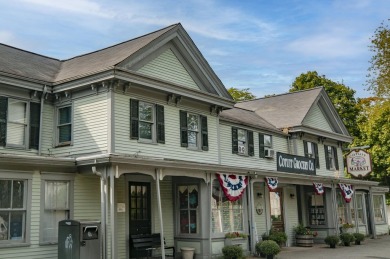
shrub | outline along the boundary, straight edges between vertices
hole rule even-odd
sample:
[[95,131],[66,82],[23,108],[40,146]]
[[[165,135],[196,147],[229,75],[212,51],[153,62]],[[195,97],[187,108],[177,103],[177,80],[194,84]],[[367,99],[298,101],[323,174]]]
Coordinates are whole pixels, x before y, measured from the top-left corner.
[[274,255],[278,254],[281,250],[280,246],[274,241],[272,240],[268,240],[261,242],[260,247],[259,247],[261,252],[267,255]]
[[344,244],[345,246],[349,246],[351,242],[353,242],[355,240],[354,236],[350,233],[341,233],[340,235],[340,239]]
[[269,240],[272,240],[276,242],[279,246],[283,244],[287,241],[287,236],[285,232],[274,231],[272,232],[271,232],[269,236]]
[[225,259],[235,259],[244,258],[243,251],[242,247],[241,246],[237,246],[233,245],[231,246],[227,246],[223,247],[222,251],[224,258]]
[[261,235],[263,241],[270,239],[269,238],[268,232],[267,234],[266,232]]
[[260,247],[263,241],[259,241],[261,242],[256,243],[255,248],[257,256],[258,254],[259,256],[261,252],[262,254],[261,248]]
[[353,235],[355,239],[355,244],[361,244],[359,243],[365,239],[365,235],[361,233],[353,233]]
[[338,244],[340,240],[341,239],[337,236],[335,235],[331,235],[329,236],[328,236],[324,239],[325,243],[331,246],[334,246]]

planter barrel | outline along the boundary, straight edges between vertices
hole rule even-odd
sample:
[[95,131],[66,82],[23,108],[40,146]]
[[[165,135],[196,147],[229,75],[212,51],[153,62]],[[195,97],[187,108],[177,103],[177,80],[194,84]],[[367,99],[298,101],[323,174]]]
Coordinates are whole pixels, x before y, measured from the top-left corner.
[[296,245],[302,247],[312,247],[313,245],[313,235],[297,235],[295,236],[296,240]]

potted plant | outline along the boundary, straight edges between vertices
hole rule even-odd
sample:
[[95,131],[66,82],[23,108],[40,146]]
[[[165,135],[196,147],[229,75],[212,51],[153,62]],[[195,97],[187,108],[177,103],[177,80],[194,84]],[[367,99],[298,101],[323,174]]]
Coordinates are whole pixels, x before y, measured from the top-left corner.
[[225,246],[238,245],[242,246],[243,249],[246,250],[248,249],[248,244],[247,239],[248,235],[244,233],[238,232],[229,232],[225,234]]
[[280,246],[282,246],[287,240],[287,236],[285,232],[278,231],[271,228],[269,236],[269,240],[273,240],[274,241]]
[[313,239],[317,234],[317,232],[314,232],[309,229],[310,228],[305,227],[301,224],[298,224],[298,225],[293,228],[295,229],[293,229],[295,233],[296,243],[297,246],[306,247],[312,247],[313,243]]
[[354,236],[350,233],[341,233],[340,235],[340,239],[342,243],[346,246],[350,246],[351,245],[349,244],[355,240]]
[[355,245],[359,245],[361,244],[361,240],[362,242],[365,238],[365,235],[361,233],[353,233],[353,235],[355,239]]
[[[268,240],[269,240],[269,236],[267,232],[264,232],[261,236],[263,241]],[[390,230],[389,231],[390,233]]]
[[259,241],[261,242],[257,242],[255,246],[256,254],[261,257],[263,258],[267,257],[266,256],[262,251],[260,247],[263,241]]
[[339,243],[340,239],[338,236],[334,235],[330,235],[328,236],[324,239],[325,243],[329,245],[331,249],[332,248],[335,248],[338,243]]
[[260,249],[267,257],[265,258],[269,259],[273,259],[275,255],[279,253],[281,250],[280,246],[274,241],[272,240],[265,240],[267,241],[263,241],[260,245]]
[[349,222],[342,224],[340,230],[341,233],[345,233],[345,232],[349,233],[351,232],[353,227],[354,227],[354,224],[348,223]]
[[241,246],[233,245],[229,246],[226,246],[222,248],[222,252],[224,257],[224,259],[237,259],[244,258],[244,255],[243,250]]

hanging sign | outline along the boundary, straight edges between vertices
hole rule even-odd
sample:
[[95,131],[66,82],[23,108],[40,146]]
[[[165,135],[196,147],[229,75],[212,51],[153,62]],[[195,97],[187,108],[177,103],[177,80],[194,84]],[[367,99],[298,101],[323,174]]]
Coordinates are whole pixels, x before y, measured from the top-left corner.
[[313,185],[315,189],[316,194],[320,195],[324,194],[325,189],[324,188],[322,183],[314,183],[313,181]]
[[268,187],[269,190],[272,191],[276,189],[277,189],[278,181],[277,177],[265,177],[266,183]]
[[348,203],[351,201],[353,193],[352,185],[350,184],[345,184],[339,183],[339,186],[342,192],[342,194],[347,204]]
[[229,201],[235,201],[239,199],[243,194],[244,191],[247,186],[248,182],[248,178],[246,176],[234,175],[220,174],[216,173],[217,177],[225,195]]
[[372,168],[371,157],[369,153],[364,150],[352,150],[352,151],[348,153],[346,157],[347,171],[349,173],[353,176],[356,177],[364,177],[368,175],[372,172]]

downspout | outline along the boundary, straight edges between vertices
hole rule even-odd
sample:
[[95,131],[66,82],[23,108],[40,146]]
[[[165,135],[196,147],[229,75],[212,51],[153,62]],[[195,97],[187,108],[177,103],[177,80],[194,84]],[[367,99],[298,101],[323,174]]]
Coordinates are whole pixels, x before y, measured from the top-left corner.
[[[161,239],[161,248],[164,248],[164,237],[163,222],[162,211],[161,202],[160,183],[160,177],[162,169],[161,168],[157,168],[156,171],[156,187],[157,197],[158,209],[159,215],[160,227],[161,235],[160,233]],[[161,249],[161,253],[162,259],[165,259],[165,249]]]
[[101,173],[96,171],[96,167],[94,165],[92,168],[93,175],[94,174],[100,177],[100,181],[101,211],[101,226],[100,230],[102,239],[101,242],[102,247],[101,250],[102,255],[102,259],[106,259],[107,257],[106,240],[107,236],[106,231],[106,205],[107,187],[106,185],[107,181],[106,174],[102,175]]
[[47,92],[47,87],[48,86],[44,85],[42,91],[41,99],[40,116],[39,136],[38,152],[38,156],[41,156],[42,147],[42,137],[43,117],[44,99]]

